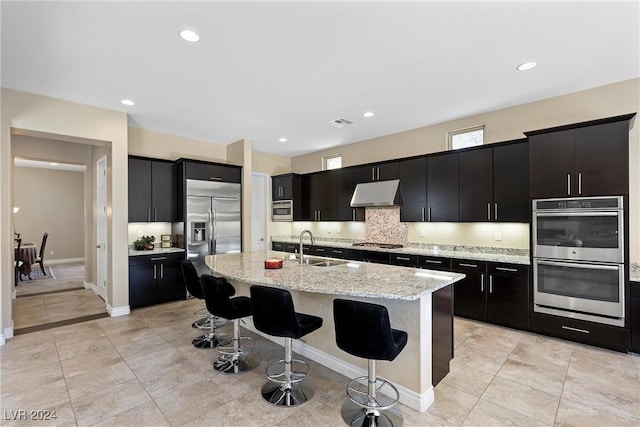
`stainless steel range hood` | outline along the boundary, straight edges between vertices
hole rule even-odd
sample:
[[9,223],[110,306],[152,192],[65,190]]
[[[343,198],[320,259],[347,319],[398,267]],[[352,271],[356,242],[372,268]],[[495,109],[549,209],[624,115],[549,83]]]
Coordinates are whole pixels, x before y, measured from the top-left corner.
[[395,204],[396,195],[400,180],[396,178],[395,180],[379,181],[357,184],[349,206],[354,207],[394,206]]

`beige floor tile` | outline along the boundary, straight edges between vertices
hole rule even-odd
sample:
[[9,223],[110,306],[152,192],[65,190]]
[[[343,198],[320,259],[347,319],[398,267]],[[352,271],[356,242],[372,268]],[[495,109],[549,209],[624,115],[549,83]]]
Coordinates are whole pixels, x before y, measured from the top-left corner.
[[15,393],[2,396],[2,410],[18,410],[25,410],[29,411],[49,408],[58,405],[69,403],[69,397],[67,393],[65,381],[62,379],[61,379],[41,385],[36,388],[22,390]]
[[575,345],[569,342],[533,334],[525,334],[518,343],[509,357],[511,360],[536,366],[562,373],[566,373],[571,355]]
[[275,425],[280,427],[295,426],[307,426],[311,427],[320,426],[339,426],[346,425],[341,416],[340,410],[340,406],[334,406],[320,400],[313,399],[304,404],[294,408],[282,408],[282,412],[287,412],[292,413]]
[[434,399],[434,403],[430,406],[426,412],[437,419],[442,420],[447,424],[456,425],[460,426],[478,400],[478,398],[469,394],[447,385],[440,383],[434,390],[435,395]]
[[531,387],[535,389],[549,393],[557,396],[561,395],[565,377],[564,373],[549,370],[533,365],[523,363],[515,360],[507,359],[497,375],[497,377]]
[[58,362],[59,362],[58,353],[52,339],[42,342],[35,340],[31,346],[26,346],[20,351],[7,351],[8,355],[2,355],[2,361],[0,370],[3,374],[6,372],[19,372]]
[[11,371],[3,372],[0,381],[1,386],[0,389],[2,396],[29,390],[52,383],[63,380],[63,373],[59,362],[55,362],[50,364],[44,365],[21,371]]
[[181,388],[187,386],[203,377],[202,372],[186,359],[184,359],[167,368],[156,371],[153,376],[141,381],[146,390],[154,399],[172,392]]
[[469,367],[484,372],[491,375],[495,375],[499,370],[508,356],[505,354],[496,354],[484,352],[467,345],[466,342],[454,350],[454,359],[451,360],[450,365],[450,370],[457,369],[461,370]]
[[120,413],[108,419],[104,420],[92,425],[92,427],[120,427],[125,426],[148,427],[172,426],[154,402],[147,402]]
[[85,355],[63,360],[61,361],[67,385],[68,391],[72,401],[88,394],[90,394],[98,390],[108,388],[129,381],[136,378],[127,365],[114,350],[112,354],[91,355]]
[[528,417],[519,413],[494,404],[483,399],[480,399],[463,423],[462,426],[483,426],[487,427],[492,426],[500,427],[505,426],[549,426],[554,423],[544,423],[536,419]]
[[640,378],[637,367],[632,357],[626,354],[594,348],[588,348],[583,346],[573,351],[569,364],[568,375],[599,384],[608,385],[614,385],[618,388],[620,388],[631,394],[640,395]]
[[171,346],[163,339],[159,336],[155,335],[150,335],[141,339],[127,343],[122,343],[116,346],[116,350],[122,357],[126,361],[132,360],[138,357],[146,355],[148,357],[152,357],[153,353],[163,352],[171,349]]
[[640,394],[630,394],[625,390],[621,389],[614,383],[608,385],[598,384],[568,375],[563,389],[562,398],[572,402],[581,404],[594,409],[600,412],[610,413],[617,416],[634,420],[640,423]]
[[151,337],[156,338],[160,337],[156,333],[143,322],[137,321],[126,322],[110,324],[108,327],[101,326],[105,333],[115,346],[119,346],[125,344],[138,340]]
[[465,346],[473,348],[477,350],[491,353],[495,355],[508,356],[521,339],[522,335],[520,332],[504,328],[497,327],[489,325],[484,325],[475,330],[464,342]]
[[98,422],[109,419],[130,409],[151,401],[150,397],[139,382],[135,379],[106,388],[100,387],[95,388],[99,392],[86,394],[76,399],[72,399],[72,404],[76,415],[76,419],[79,426],[83,426],[92,425]]
[[157,405],[172,425],[180,425],[193,420],[206,414],[214,408],[221,406],[229,402],[229,398],[223,389],[210,379],[197,379],[190,383],[165,395],[155,399]]
[[127,363],[136,376],[142,381],[155,377],[158,371],[169,368],[175,365],[175,364],[185,362],[186,358],[179,352],[173,348],[171,348],[156,352],[149,355],[142,354],[127,360]]
[[87,322],[76,323],[69,325],[59,327],[52,329],[52,331],[56,344],[68,342],[76,342],[81,339],[104,337],[106,336],[96,321],[85,321]]
[[61,343],[57,343],[57,348],[60,359],[63,360],[88,355],[112,355],[114,352],[114,347],[110,340],[105,336],[97,336],[93,338],[91,335],[85,335],[76,342],[68,341]]
[[540,421],[547,424],[553,424],[557,410],[560,397],[555,395],[538,390],[531,387],[496,377],[489,386],[482,396],[482,399]]
[[475,396],[480,397],[494,377],[495,376],[470,367],[460,367],[457,365],[443,378],[442,383]]
[[595,427],[610,426],[633,426],[637,427],[640,423],[636,420],[620,417],[616,415],[565,399],[561,399],[556,420],[556,426],[571,426],[582,427],[591,426]]
[[5,345],[0,346],[0,357],[22,356],[27,353],[36,351],[36,348],[44,350],[48,348],[55,349],[54,337],[51,330],[46,330],[22,335],[15,336],[7,341]]
[[[18,417],[13,413],[13,417],[18,418],[6,423],[2,422],[3,426],[11,427],[16,426],[46,426],[50,427],[57,426],[76,426],[75,415],[70,402],[45,408],[39,408],[33,412],[27,412],[24,416]],[[4,418],[12,418],[11,416]]]

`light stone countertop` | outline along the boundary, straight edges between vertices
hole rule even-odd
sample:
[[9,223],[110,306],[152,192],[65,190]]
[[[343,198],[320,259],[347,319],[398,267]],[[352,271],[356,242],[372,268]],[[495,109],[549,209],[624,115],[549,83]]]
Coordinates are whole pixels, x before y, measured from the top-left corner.
[[640,282],[640,263],[632,263],[634,262],[630,263],[630,280],[633,281]]
[[176,253],[186,251],[182,248],[172,247],[170,248],[155,248],[152,250],[136,250],[130,247],[128,253],[130,257],[131,256],[152,255],[159,254]]
[[[321,267],[310,265],[301,265],[296,261],[289,260],[290,253],[271,251],[257,251],[237,254],[224,254],[207,256],[205,262],[215,272],[229,279],[254,285],[261,285],[294,291],[361,297],[406,300],[414,300],[452,284],[465,277],[463,274],[419,269],[381,264],[344,261],[344,264],[327,267]],[[264,261],[270,258],[279,258],[284,260],[282,269],[264,269]]]
[[[408,254],[462,259],[526,265],[530,265],[530,256],[516,255],[510,253],[515,250],[504,249],[502,253],[482,252],[480,247],[479,250],[474,252],[462,250],[445,250],[441,249],[437,250],[412,247],[406,247],[395,249],[355,246],[351,243],[327,241],[316,239],[315,244],[319,246],[324,246],[355,249],[357,250],[378,251],[392,253]],[[275,238],[271,241],[298,244],[300,240],[281,238]],[[303,244],[312,244],[306,235]],[[522,252],[520,249],[516,251]]]

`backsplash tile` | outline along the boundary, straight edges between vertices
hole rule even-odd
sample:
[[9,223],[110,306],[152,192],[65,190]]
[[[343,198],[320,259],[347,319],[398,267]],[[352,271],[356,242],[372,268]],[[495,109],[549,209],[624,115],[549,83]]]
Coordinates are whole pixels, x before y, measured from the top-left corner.
[[400,208],[397,206],[385,207],[366,208],[366,241],[373,242],[379,242],[407,245],[408,223],[400,223]]

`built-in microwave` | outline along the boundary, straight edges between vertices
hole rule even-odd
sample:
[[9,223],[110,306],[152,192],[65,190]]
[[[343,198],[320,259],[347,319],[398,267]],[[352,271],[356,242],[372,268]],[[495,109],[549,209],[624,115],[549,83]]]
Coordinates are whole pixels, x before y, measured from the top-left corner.
[[272,210],[271,215],[272,221],[293,221],[293,200],[279,200],[272,202]]

